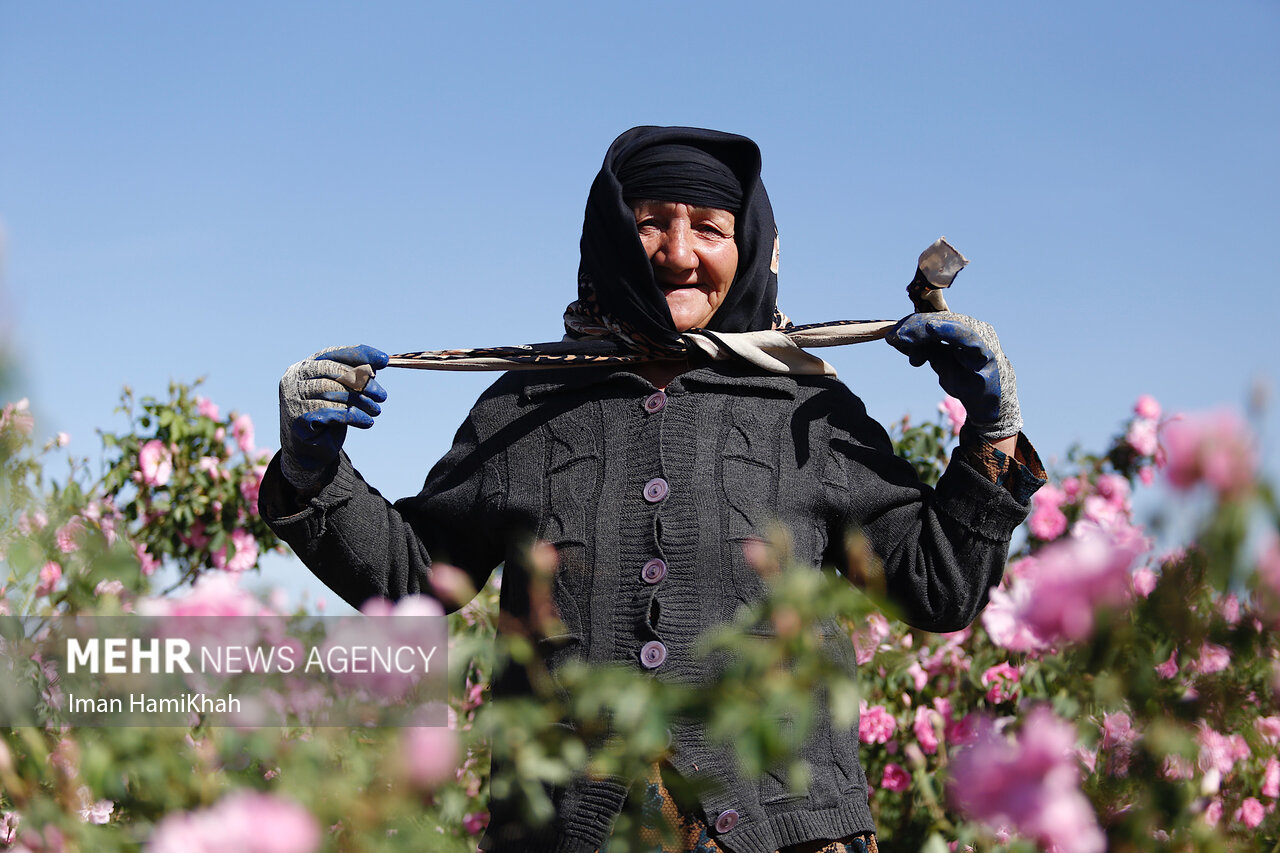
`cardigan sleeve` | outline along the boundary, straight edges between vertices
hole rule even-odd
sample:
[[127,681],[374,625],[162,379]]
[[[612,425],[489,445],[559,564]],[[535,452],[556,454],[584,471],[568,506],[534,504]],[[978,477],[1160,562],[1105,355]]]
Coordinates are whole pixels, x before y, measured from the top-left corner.
[[895,455],[887,434],[854,397],[855,408],[840,419],[842,428],[833,436],[832,449],[845,471],[847,500],[839,520],[843,533],[854,529],[865,535],[871,554],[845,556],[845,570],[862,555],[868,558],[854,575],[862,575],[869,589],[884,594],[908,624],[928,631],[947,632],[967,627],[986,605],[990,588],[1001,581],[1013,532],[1029,515],[1028,498],[1041,481],[1022,463],[994,479],[985,468],[975,467],[973,454],[957,452],[934,488],[920,482],[911,464]]
[[357,608],[369,598],[430,594],[429,580],[433,561],[448,562],[468,572],[476,589],[482,586],[495,566],[504,559],[505,539],[500,529],[502,453],[492,453],[479,442],[472,414],[457,433],[450,451],[431,471],[420,494],[392,503],[364,481],[344,452],[340,455],[334,476],[319,493],[303,499],[283,477],[278,453],[269,466],[260,489],[259,512],[267,523],[292,549],[314,574],[343,599]]

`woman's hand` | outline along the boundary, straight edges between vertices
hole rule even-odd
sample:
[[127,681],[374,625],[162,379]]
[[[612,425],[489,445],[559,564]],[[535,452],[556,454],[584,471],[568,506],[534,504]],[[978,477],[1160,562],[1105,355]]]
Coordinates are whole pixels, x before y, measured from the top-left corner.
[[363,344],[362,346],[329,348],[291,366],[284,375],[279,386],[282,471],[287,481],[302,492],[317,491],[332,475],[332,466],[343,444],[348,426],[369,429],[387,397],[386,391],[372,376],[372,372],[388,365],[388,354]]
[[947,311],[912,314],[900,321],[885,338],[892,346],[909,356],[913,366],[919,366],[927,361],[939,376],[939,384],[945,392],[960,400],[965,407],[969,422],[983,438],[992,441],[1016,435],[1022,428],[1014,371],[1002,350],[994,329],[988,324],[968,316]]

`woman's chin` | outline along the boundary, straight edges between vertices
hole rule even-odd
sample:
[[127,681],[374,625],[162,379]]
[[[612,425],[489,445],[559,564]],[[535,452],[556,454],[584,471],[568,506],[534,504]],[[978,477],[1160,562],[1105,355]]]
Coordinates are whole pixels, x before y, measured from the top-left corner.
[[667,292],[668,307],[677,330],[681,332],[704,326],[714,313],[714,309],[704,292],[697,288],[684,288]]

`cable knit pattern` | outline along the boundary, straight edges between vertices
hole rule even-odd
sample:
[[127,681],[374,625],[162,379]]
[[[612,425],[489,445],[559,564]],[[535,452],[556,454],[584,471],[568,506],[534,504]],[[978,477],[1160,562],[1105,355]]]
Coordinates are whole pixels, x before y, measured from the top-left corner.
[[[377,594],[394,597],[426,590],[433,560],[450,561],[482,584],[496,565],[505,563],[500,606],[517,617],[528,612],[526,548],[537,537],[554,542],[561,558],[552,591],[566,633],[539,646],[551,669],[574,656],[598,663],[622,663],[657,678],[699,685],[713,677],[715,663],[692,652],[698,634],[761,595],[765,585],[746,561],[742,544],[780,522],[791,531],[794,558],[803,565],[842,564],[845,531],[860,527],[884,564],[885,583],[912,625],[947,632],[970,623],[1003,570],[1011,533],[1028,508],[962,460],[953,462],[934,490],[920,484],[909,464],[893,455],[889,437],[841,382],[826,377],[758,375],[748,366],[719,363],[682,374],[646,407],[656,388],[635,374],[589,367],[573,372],[507,374],[482,396],[419,495],[390,504],[362,481],[343,455],[334,481],[307,502],[298,504],[273,463],[261,488],[263,516],[322,580],[353,605]],[[821,705],[816,730],[799,748],[813,779],[805,795],[792,796],[774,774],[759,780],[739,779],[731,753],[709,744],[696,723],[673,725],[672,769],[683,775],[711,777],[722,784],[699,803],[697,813],[722,848],[735,853],[770,853],[788,845],[873,831],[864,775],[857,759],[857,726],[836,730]],[[487,849],[530,851],[593,851],[606,840],[627,788],[624,780],[576,779],[557,796],[556,824],[534,833],[502,802],[494,802]],[[849,639],[832,631],[832,650],[852,671],[855,659]],[[516,681],[494,684],[495,696],[510,695],[523,687]],[[715,832],[718,817],[731,810],[738,816],[725,831]],[[666,568],[645,578],[644,565],[657,558]]]

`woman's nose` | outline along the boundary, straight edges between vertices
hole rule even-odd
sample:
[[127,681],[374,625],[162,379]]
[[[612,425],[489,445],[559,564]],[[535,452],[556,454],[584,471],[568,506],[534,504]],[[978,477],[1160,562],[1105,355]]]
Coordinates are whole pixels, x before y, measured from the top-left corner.
[[661,245],[654,259],[657,264],[666,268],[674,270],[686,270],[697,266],[697,258],[692,246],[688,227],[682,223],[674,223],[664,231]]

